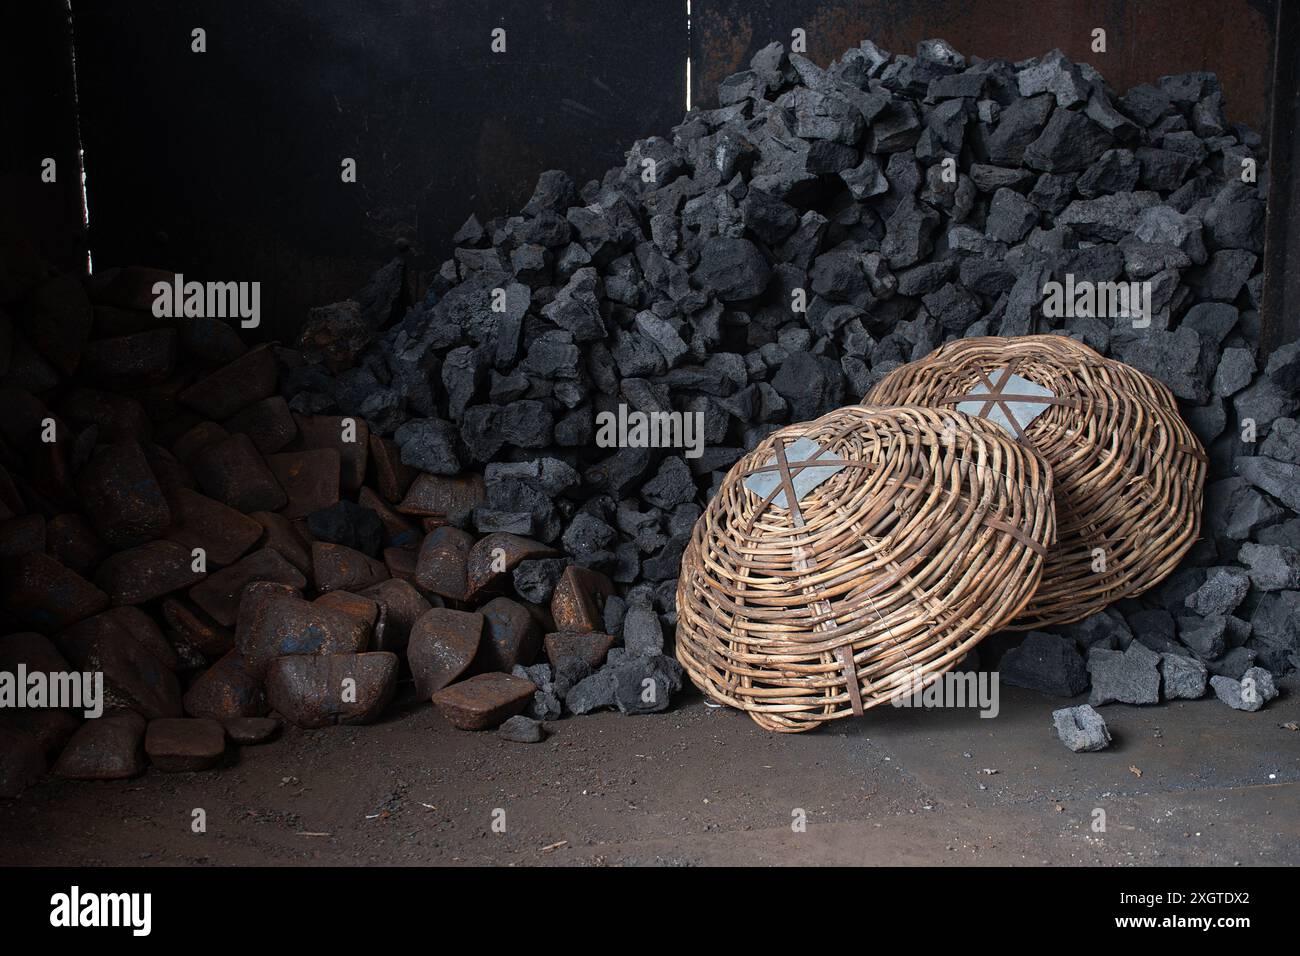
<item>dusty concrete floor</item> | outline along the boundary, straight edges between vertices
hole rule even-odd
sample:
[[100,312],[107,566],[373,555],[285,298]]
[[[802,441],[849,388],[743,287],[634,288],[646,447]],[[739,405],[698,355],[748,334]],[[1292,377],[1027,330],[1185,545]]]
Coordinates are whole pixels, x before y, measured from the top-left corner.
[[[707,708],[693,693],[668,714],[629,718],[610,713],[558,721],[545,744],[523,745],[451,729],[426,705],[409,706],[380,725],[305,732],[290,729],[270,745],[242,749],[221,771],[176,775],[153,772],[133,781],[89,785],[51,780],[0,806],[0,864],[507,864],[511,865],[870,864],[1294,864],[1300,862],[1300,733],[1283,726],[1300,720],[1300,686],[1284,681],[1283,696],[1255,715],[1232,711],[1213,698],[1144,708],[1113,705],[1102,709],[1117,742],[1103,753],[1073,755],[1056,740],[1049,713],[1062,702],[1004,686],[1000,717],[981,720],[974,711],[921,711],[877,707],[865,720],[797,736],[766,734],[740,713]],[[193,809],[206,810],[207,833],[191,832]],[[806,811],[807,832],[792,831],[794,809]],[[1106,811],[1106,832],[1092,831],[1095,807]],[[497,810],[504,810],[505,833],[491,829]]]

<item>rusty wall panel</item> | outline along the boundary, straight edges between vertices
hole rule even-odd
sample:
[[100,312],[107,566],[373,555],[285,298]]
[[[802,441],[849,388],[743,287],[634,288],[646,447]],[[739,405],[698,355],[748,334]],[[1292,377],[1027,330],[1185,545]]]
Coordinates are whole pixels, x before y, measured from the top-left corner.
[[[718,81],[747,65],[754,52],[774,39],[788,45],[793,27],[806,29],[809,57],[823,66],[865,37],[892,52],[913,53],[919,40],[940,37],[968,56],[1022,59],[1059,48],[1070,58],[1094,65],[1118,92],[1166,74],[1209,69],[1219,73],[1230,118],[1266,132],[1268,121],[1276,0],[928,0],[693,0],[692,23],[693,102],[711,103]],[[1099,26],[1107,31],[1107,54],[1091,53],[1091,30]]]
[[1265,246],[1265,287],[1262,308],[1265,352],[1300,338],[1300,190],[1297,186],[1297,165],[1300,161],[1300,5],[1288,2],[1280,8],[1276,43],[1272,133],[1269,142],[1269,194]]
[[[140,262],[176,269],[200,279],[262,280],[266,334],[292,338],[308,306],[346,296],[405,239],[417,242],[432,263],[450,254],[450,235],[472,211],[487,219],[523,205],[542,169],[566,168],[580,184],[623,160],[623,152],[636,137],[670,129],[684,110],[685,5],[674,0],[639,1],[633,18],[617,0],[298,0],[73,0],[95,266]],[[347,155],[358,160],[358,184],[340,183],[340,160]],[[507,29],[507,53],[495,56],[489,49],[492,28]],[[190,30],[206,28],[208,53],[190,53]]]

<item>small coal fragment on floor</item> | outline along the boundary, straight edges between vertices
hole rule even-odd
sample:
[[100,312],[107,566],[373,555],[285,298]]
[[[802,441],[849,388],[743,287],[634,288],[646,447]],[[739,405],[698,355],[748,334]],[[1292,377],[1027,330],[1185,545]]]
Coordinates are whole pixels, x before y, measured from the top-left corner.
[[523,715],[516,715],[503,722],[496,732],[503,739],[520,743],[537,743],[542,741],[545,735],[541,722]]
[[1056,732],[1061,741],[1073,752],[1088,752],[1102,750],[1111,744],[1111,736],[1104,720],[1090,705],[1085,704],[1053,711],[1052,717]]

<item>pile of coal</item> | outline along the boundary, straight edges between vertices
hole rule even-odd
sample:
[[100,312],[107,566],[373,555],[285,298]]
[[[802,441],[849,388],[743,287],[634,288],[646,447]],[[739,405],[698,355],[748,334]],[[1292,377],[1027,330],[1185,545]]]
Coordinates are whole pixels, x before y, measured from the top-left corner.
[[[1165,382],[1212,457],[1205,532],[1192,554],[1164,585],[1081,625],[1031,637],[1007,663],[1007,679],[1052,693],[1137,702],[1204,694],[1207,677],[1241,678],[1252,665],[1283,674],[1300,656],[1300,395],[1300,342],[1260,354],[1260,305],[1267,168],[1259,135],[1226,119],[1222,90],[1210,72],[1168,76],[1117,95],[1097,71],[1058,53],[1020,62],[969,58],[936,39],[896,57],[865,41],[825,69],[772,43],[720,87],[718,109],[694,109],[672,133],[635,142],[623,166],[578,189],[562,171],[545,172],[521,213],[482,224],[472,217],[454,238],[457,247],[401,321],[362,344],[337,325],[338,306],[318,312],[317,337],[348,340],[347,354],[306,345],[284,395],[301,412],[359,414],[400,445],[404,462],[438,475],[487,468],[489,501],[464,517],[468,529],[529,534],[650,597],[665,624],[673,624],[676,568],[693,522],[730,464],[772,430],[857,399],[884,373],[958,336],[1068,334]],[[602,426],[632,414],[698,425],[699,444],[664,447]]]

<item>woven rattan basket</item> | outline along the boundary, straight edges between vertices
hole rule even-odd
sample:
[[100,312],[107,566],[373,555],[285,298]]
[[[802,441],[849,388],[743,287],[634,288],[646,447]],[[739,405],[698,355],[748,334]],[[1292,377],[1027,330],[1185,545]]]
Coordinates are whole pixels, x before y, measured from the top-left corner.
[[696,685],[713,700],[747,711],[764,729],[801,732],[908,694],[958,663],[970,648],[1019,612],[1033,594],[1054,532],[1051,473],[1040,457],[993,425],[951,410],[852,406],[774,433],[731,469],[696,526],[683,559],[677,594],[677,657]]
[[1179,415],[1172,395],[1164,385],[1130,367],[1104,357],[1075,340],[1057,334],[1011,338],[984,337],[950,342],[923,359],[895,369],[870,390],[865,402],[950,407],[997,419],[1022,442],[1039,451],[1053,469],[1057,515],[1057,542],[1048,559],[1040,589],[1010,627],[1032,629],[1072,622],[1092,615],[1114,601],[1142,593],[1170,573],[1198,537],[1206,468],[1205,450]]

